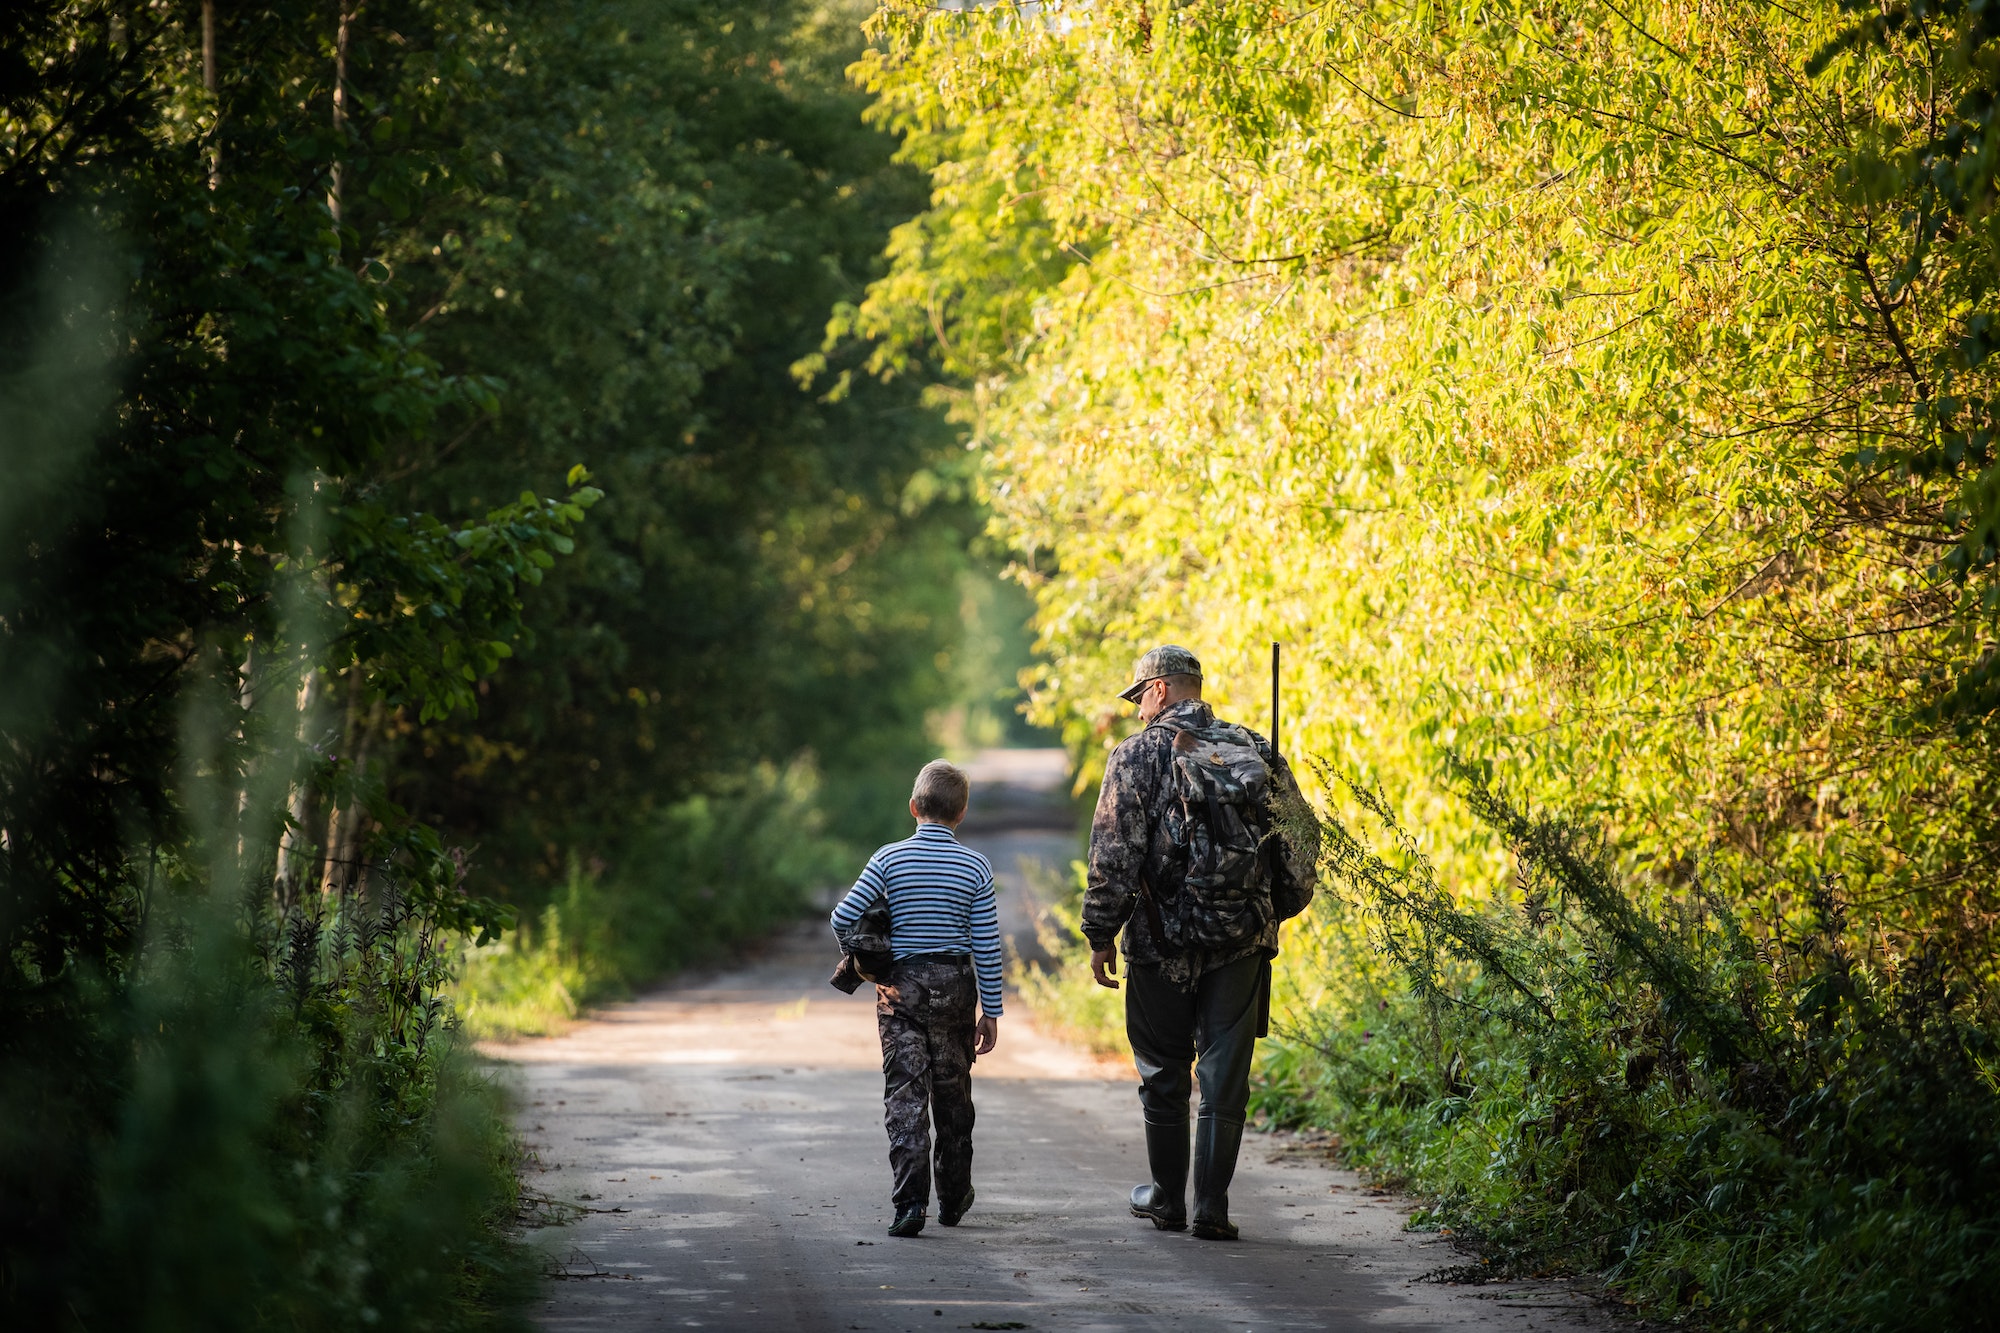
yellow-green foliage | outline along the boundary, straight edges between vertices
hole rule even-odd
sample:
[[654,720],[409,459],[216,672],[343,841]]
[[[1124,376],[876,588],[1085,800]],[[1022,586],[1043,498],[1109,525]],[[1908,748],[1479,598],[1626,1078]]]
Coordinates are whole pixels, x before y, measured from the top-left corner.
[[[1927,1297],[1942,1328],[1990,1306],[1995,1275],[1978,1255],[1996,1192],[1986,1176],[1942,1216],[1951,1171],[1904,1168],[1993,1142],[1986,1039],[1994,1012],[2000,513],[1996,163],[1988,133],[2000,44],[1983,8],[1957,4],[1876,10],[1648,0],[1626,7],[1500,0],[1282,6],[1250,0],[1051,0],[954,10],[888,0],[855,74],[933,182],[933,208],[896,232],[889,271],[828,333],[873,339],[875,373],[948,372],[938,389],[983,449],[994,532],[1020,554],[1048,661],[1034,681],[1037,716],[1062,726],[1088,780],[1130,725],[1112,699],[1137,653],[1164,640],[1194,647],[1223,714],[1261,719],[1269,641],[1288,645],[1286,752],[1359,777],[1360,789],[1313,783],[1336,827],[1376,781],[1393,801],[1370,814],[1409,833],[1385,855],[1441,886],[1424,911],[1466,933],[1394,944],[1395,914],[1348,882],[1287,933],[1266,1110],[1325,1118],[1370,1141],[1361,1154],[1448,1196],[1450,1216],[1550,1230],[1675,1314],[1707,1304],[1760,1322],[1893,1327],[1926,1271],[1956,1274]],[[1601,936],[1577,948],[1536,1022],[1481,1026],[1481,998],[1510,985],[1468,940],[1538,938],[1545,907],[1516,883],[1508,820],[1478,825],[1438,776],[1452,754],[1523,804],[1608,836],[1612,866],[1549,881],[1600,886]],[[1682,1009],[1735,996],[1770,1050],[1696,1079]],[[1731,951],[1637,983],[1618,954],[1705,912]],[[1784,1118],[1795,1094],[1854,1138]],[[1553,1061],[1534,1023],[1574,1038]]]
[[1097,986],[1089,966],[1090,947],[1080,932],[1080,908],[1085,879],[1085,863],[1072,861],[1067,885],[1053,883],[1037,886],[1048,905],[1037,923],[1037,939],[1054,964],[1016,963],[1012,977],[1018,993],[1044,1029],[1101,1054],[1131,1056],[1126,1036],[1123,991]]
[[534,926],[521,925],[512,935],[490,945],[466,951],[461,974],[451,993],[463,1026],[475,1038],[541,1035],[556,1031],[576,1015],[593,988],[592,957],[562,929],[566,914],[573,922],[585,913],[584,903],[595,887],[580,871],[574,871],[561,897],[544,908]]
[[1504,882],[1506,858],[1434,793],[1439,748],[1495,760],[1529,798],[1604,818],[1630,854],[1665,864],[1711,851],[1725,880],[1752,871],[1784,900],[1815,870],[1837,864],[1873,920],[1902,931],[1991,898],[1993,737],[1924,722],[1922,711],[1991,637],[1993,609],[1935,563],[1958,539],[1953,480],[1870,465],[1874,453],[1940,435],[1922,394],[1980,392],[1991,371],[1962,354],[1985,226],[1954,229],[1950,256],[1910,228],[1950,223],[1896,198],[1888,161],[1929,116],[1946,57],[1863,46],[1814,76],[1808,62],[1842,27],[1839,11],[1659,0],[1619,14],[1583,5],[1344,3],[1301,10],[1237,0],[1175,7],[1054,3],[962,13],[892,2],[857,73],[935,183],[934,209],[897,232],[891,272],[832,329],[879,339],[875,369],[892,374],[928,345],[958,377],[948,394],[988,450],[995,530],[1024,553],[1049,656],[1035,699],[1091,766],[1123,731],[1110,696],[1136,652],[1165,639],[1195,647],[1223,712],[1260,716],[1268,641],[1289,644],[1287,749],[1381,776],[1454,881],[1476,896]]

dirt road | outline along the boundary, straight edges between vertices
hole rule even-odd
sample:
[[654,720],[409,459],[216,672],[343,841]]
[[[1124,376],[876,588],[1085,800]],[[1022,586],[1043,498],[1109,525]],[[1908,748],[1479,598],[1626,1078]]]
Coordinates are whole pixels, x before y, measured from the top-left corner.
[[[602,1333],[684,1328],[800,1332],[988,1328],[1049,1330],[1518,1329],[1601,1326],[1605,1321],[1559,1286],[1451,1286],[1419,1279],[1463,1259],[1438,1237],[1402,1231],[1408,1204],[1373,1191],[1294,1140],[1248,1135],[1230,1204],[1245,1240],[1230,1245],[1159,1232],[1126,1213],[1125,1194],[1145,1173],[1134,1078],[1128,1066],[1098,1061],[1037,1033],[1016,1007],[1003,1019],[1000,1048],[975,1066],[977,1206],[957,1229],[932,1225],[914,1241],[886,1238],[889,1181],[871,989],[847,998],[824,984],[836,958],[823,925],[807,923],[729,971],[682,981],[598,1015],[563,1036],[490,1049],[520,1091],[520,1126],[539,1163],[531,1187],[592,1209],[571,1225],[538,1232],[560,1272],[537,1319],[548,1330]],[[1023,854],[1061,860],[1070,842],[1063,835],[1014,830],[975,837],[1003,872],[1006,927],[1022,931],[1029,911],[1015,867]]]

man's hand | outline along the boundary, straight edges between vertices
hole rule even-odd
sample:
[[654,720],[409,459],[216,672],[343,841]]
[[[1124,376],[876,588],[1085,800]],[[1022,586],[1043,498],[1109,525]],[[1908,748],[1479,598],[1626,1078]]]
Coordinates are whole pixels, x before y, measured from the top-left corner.
[[997,1046],[998,1036],[998,1020],[996,1016],[981,1016],[976,1022],[974,1056],[989,1054]]
[[1093,978],[1101,986],[1112,989],[1119,989],[1119,983],[1116,979],[1117,967],[1117,956],[1115,948],[1093,950],[1090,960]]

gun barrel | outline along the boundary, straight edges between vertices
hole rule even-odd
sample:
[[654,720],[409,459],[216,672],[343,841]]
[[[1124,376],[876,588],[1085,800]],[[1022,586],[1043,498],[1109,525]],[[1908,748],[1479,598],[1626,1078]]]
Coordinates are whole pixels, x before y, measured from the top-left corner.
[[1274,756],[1280,754],[1280,643],[1273,641],[1271,647],[1271,744]]

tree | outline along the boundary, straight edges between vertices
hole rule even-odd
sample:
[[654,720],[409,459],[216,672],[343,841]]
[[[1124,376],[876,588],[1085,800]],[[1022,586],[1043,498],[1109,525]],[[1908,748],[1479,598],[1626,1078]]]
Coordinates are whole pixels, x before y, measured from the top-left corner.
[[[1018,549],[1048,554],[1040,623],[1059,660],[1039,698],[1087,756],[1115,737],[1102,702],[1128,657],[1159,637],[1193,641],[1251,705],[1264,643],[1295,644],[1298,743],[1427,788],[1439,746],[1506,763],[1538,797],[1607,817],[1631,854],[1667,865],[1714,846],[1748,879],[1800,887],[1837,863],[1872,921],[1918,932],[1991,898],[1993,739],[1978,696],[1994,636],[1982,428],[1986,223],[1968,223],[1981,197],[1982,19],[1906,16],[1850,41],[1840,14],[1650,7],[1625,17],[1509,5],[1409,11],[1357,3],[1302,13],[1224,4],[941,12],[891,5],[859,74],[936,188],[934,208],[898,231],[892,272],[838,325],[879,337],[878,372],[931,341],[952,348],[960,414],[990,444],[997,524]],[[1490,885],[1499,863],[1475,857],[1461,869]],[[1984,927],[1971,928],[1967,958],[1990,956]]]
[[939,390],[984,447],[995,529],[1019,551],[1050,657],[1036,699],[1088,767],[1126,727],[1109,701],[1136,653],[1166,639],[1196,646],[1221,711],[1260,714],[1268,641],[1287,643],[1287,747],[1321,760],[1331,893],[1287,938],[1263,1111],[1336,1129],[1351,1156],[1434,1194],[1429,1220],[1478,1239],[1494,1266],[1589,1265],[1661,1314],[1796,1328],[1899,1327],[1920,1306],[1942,1327],[1978,1327],[1993,1302],[1990,1037],[1995,1015],[1995,471],[1992,406],[1994,31],[1978,6],[1455,5],[1057,4],[958,9],[888,4],[857,74],[933,186],[932,208],[895,233],[891,271],[830,329],[876,338],[875,374],[924,374],[923,353],[951,372]]
[[945,683],[933,663],[958,634],[954,575],[974,521],[950,462],[955,441],[911,385],[868,386],[832,401],[799,389],[789,367],[813,350],[827,309],[862,292],[890,225],[922,207],[921,176],[890,163],[891,140],[864,126],[837,67],[856,42],[848,10],[596,2],[523,10],[510,32],[539,58],[495,75],[454,129],[490,174],[401,232],[391,260],[414,285],[406,314],[446,368],[506,383],[497,415],[467,414],[388,469],[416,507],[477,507],[545,468],[585,460],[611,497],[536,604],[520,658],[495,677],[476,714],[406,732],[397,766],[404,799],[479,847],[474,874],[531,898],[577,855],[620,860],[623,843],[668,804],[805,749],[818,757],[833,826],[859,843],[888,829]]
[[[456,1095],[428,1037],[438,1026],[436,932],[496,927],[502,915],[466,897],[435,833],[379,800],[372,902],[320,904],[310,917],[366,916],[360,962],[351,936],[324,952],[285,945],[271,895],[299,726],[293,703],[310,673],[344,667],[376,698],[433,717],[463,706],[517,631],[521,591],[563,547],[596,493],[523,499],[461,522],[381,507],[367,485],[394,443],[491,399],[487,387],[447,376],[389,321],[380,265],[348,251],[324,189],[347,132],[329,122],[325,16],[305,5],[233,12],[220,27],[221,58],[204,63],[188,14],[53,2],[10,9],[0,146],[10,322],[0,375],[12,486],[0,530],[0,1034],[7,1132],[0,1153],[8,1211],[0,1247],[9,1305],[41,1327],[124,1313],[160,1322],[216,1317],[203,1281],[240,1240],[267,1260],[343,1226],[372,1235],[376,1204],[348,1185],[464,1165],[452,1150],[414,1162],[407,1149]],[[170,1197],[178,1173],[226,1170],[205,1183],[207,1256],[192,1270],[141,1269],[129,1248],[161,1239],[117,1181],[118,1161]],[[386,1299],[379,1284],[330,1293],[324,1277],[279,1266],[247,1276],[227,1317],[247,1321],[315,1306],[328,1319]],[[487,1241],[493,1171],[462,1190],[441,1187],[427,1242],[465,1258]],[[429,170],[419,152],[348,172],[348,184],[407,188]],[[290,1159],[326,1168],[343,1202],[310,1204],[285,1184]],[[180,1119],[190,1102],[242,1078],[228,1124]],[[387,1303],[401,1313],[457,1306],[470,1289],[463,1280]],[[282,1009],[262,946],[288,969],[298,1006]],[[299,780],[326,784],[338,763],[309,756]],[[89,1277],[103,1263],[132,1276],[113,1290]],[[351,1101],[369,1132],[338,1121]],[[401,1117],[372,1118],[385,1097]]]

